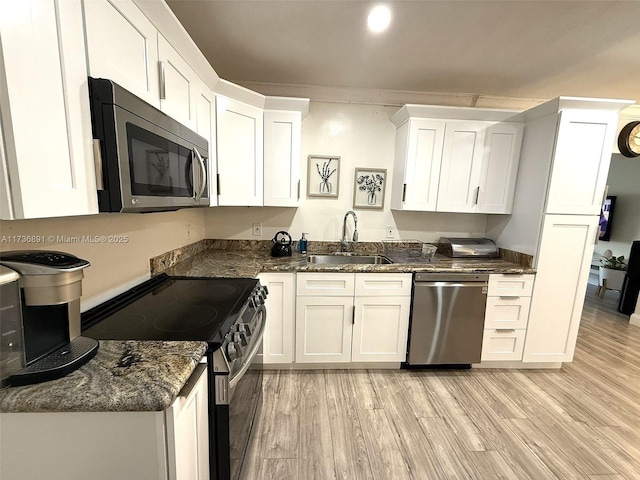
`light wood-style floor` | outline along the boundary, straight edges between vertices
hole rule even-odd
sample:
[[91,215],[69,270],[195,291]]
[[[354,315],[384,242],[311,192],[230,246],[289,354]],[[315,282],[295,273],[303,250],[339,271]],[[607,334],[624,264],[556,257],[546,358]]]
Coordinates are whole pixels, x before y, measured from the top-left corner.
[[566,364],[559,370],[375,371],[265,371],[263,405],[260,419],[256,426],[242,473],[242,480],[320,480],[329,479],[362,480],[495,479],[640,479],[640,328],[628,325],[627,317],[616,312],[617,292],[609,291],[601,301],[589,287],[574,362]]

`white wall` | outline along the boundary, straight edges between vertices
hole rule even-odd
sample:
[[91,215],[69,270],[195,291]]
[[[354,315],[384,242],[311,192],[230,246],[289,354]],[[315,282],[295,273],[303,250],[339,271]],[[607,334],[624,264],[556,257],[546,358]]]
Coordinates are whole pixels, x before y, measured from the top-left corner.
[[[90,216],[24,220],[0,221],[0,251],[33,249],[65,251],[89,261],[92,265],[84,270],[82,305],[83,310],[95,305],[149,277],[149,259],[170,250],[204,239],[204,209],[192,209],[180,211],[144,214],[103,214]],[[44,242],[32,243],[21,241],[15,236],[44,236]],[[81,240],[85,236],[107,236],[106,242],[91,243]],[[120,243],[109,243],[110,237],[126,237],[127,241]],[[66,241],[57,237],[69,237]],[[76,243],[76,236],[80,241]]]
[[607,182],[608,186],[608,194],[617,196],[612,226],[610,241],[600,241],[595,247],[595,252],[601,254],[608,248],[617,256],[623,255],[628,258],[632,241],[640,239],[640,158],[628,158],[618,154],[613,154]]
[[[296,241],[303,231],[309,233],[308,240],[338,241],[341,235],[343,218],[347,210],[353,209],[354,177],[356,167],[387,168],[387,189],[391,186],[395,140],[395,127],[389,119],[399,107],[343,103],[311,102],[308,116],[302,122],[301,182],[301,200],[299,208],[252,207],[223,207],[211,208],[206,214],[206,238],[271,239],[278,230],[287,230]],[[390,210],[390,191],[386,190],[383,210],[366,210],[354,209],[358,217],[359,241],[378,241],[385,239],[386,226],[394,226],[396,239],[416,239],[435,242],[441,236],[485,236],[487,215],[479,214],[458,214],[415,212],[399,212]],[[307,158],[309,154],[340,156],[339,198],[335,199],[307,197]],[[263,223],[263,233],[261,237],[252,236],[252,223]],[[348,231],[352,231],[352,222],[350,218]]]

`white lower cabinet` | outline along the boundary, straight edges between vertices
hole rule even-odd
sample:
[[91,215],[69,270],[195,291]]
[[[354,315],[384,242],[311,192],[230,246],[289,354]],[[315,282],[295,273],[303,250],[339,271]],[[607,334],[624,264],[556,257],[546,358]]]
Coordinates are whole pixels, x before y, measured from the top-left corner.
[[356,297],[351,356],[352,362],[367,362],[371,361],[384,362],[401,362],[405,360],[407,345],[408,323],[411,300],[411,296],[389,296],[373,297]]
[[51,480],[102,480],[125,479],[148,480],[209,480],[209,454],[207,391],[207,365],[200,364],[181,393],[167,410],[156,412],[69,412],[43,413],[0,413],[0,478],[16,480],[46,479]]
[[528,274],[494,274],[489,277],[484,331],[481,357],[481,361],[521,361],[523,357],[524,342],[526,334],[534,279],[534,275]]
[[353,319],[353,297],[298,297],[296,309],[296,363],[328,363],[351,362],[352,323]]
[[481,358],[482,361],[522,361],[524,342],[526,330],[506,329],[485,329],[483,339]]
[[268,289],[266,304],[267,313],[266,320],[266,327],[262,343],[262,351],[257,355],[256,363],[271,364],[292,364],[294,359],[295,316],[295,273],[263,273],[259,275],[259,282]]
[[297,278],[296,333],[296,351],[295,362],[300,363],[392,362],[402,362],[405,358],[411,295],[411,274],[384,274],[368,273],[356,274],[300,273]]
[[536,280],[532,295],[531,306],[523,357],[523,362],[569,362],[573,359],[592,257],[593,247],[598,229],[599,216],[575,215],[546,215],[543,222],[542,237],[538,257]]

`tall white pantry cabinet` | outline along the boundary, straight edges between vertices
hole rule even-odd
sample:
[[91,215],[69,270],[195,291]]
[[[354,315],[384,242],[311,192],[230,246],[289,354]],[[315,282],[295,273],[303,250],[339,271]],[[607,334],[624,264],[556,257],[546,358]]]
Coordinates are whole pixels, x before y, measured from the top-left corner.
[[512,217],[489,217],[487,233],[502,247],[532,255],[537,272],[531,299],[531,305],[522,361],[526,363],[553,363],[570,362],[573,358],[594,245],[597,237],[599,215],[604,193],[619,112],[633,102],[628,101],[559,97],[526,112],[525,129]]

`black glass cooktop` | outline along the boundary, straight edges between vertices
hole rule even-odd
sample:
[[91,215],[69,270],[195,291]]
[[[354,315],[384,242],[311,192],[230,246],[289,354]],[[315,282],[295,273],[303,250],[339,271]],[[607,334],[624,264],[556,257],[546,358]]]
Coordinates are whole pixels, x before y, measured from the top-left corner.
[[221,342],[245,304],[258,281],[254,279],[232,278],[212,278],[170,277],[163,274],[148,281],[82,314],[83,336],[101,340],[152,340],[207,341],[214,344]]

